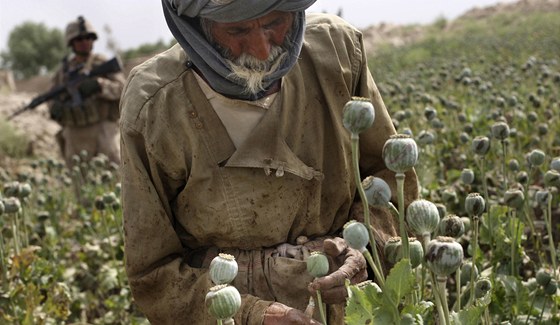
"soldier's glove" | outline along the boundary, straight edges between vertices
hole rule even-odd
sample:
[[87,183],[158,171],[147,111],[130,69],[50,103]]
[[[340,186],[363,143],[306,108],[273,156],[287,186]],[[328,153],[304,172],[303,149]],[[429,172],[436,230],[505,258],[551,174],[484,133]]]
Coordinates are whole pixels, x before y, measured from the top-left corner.
[[329,272],[333,272],[325,276],[314,280],[307,288],[313,296],[316,296],[316,291],[320,290],[323,302],[330,304],[338,304],[345,303],[347,295],[347,290],[345,286],[345,280],[349,279],[352,285],[367,280],[367,264],[365,258],[359,251],[348,246],[344,239],[339,237],[331,239],[326,239],[323,244],[323,250],[329,260]]
[[289,307],[281,303],[275,302],[268,307],[265,312],[263,323],[263,325],[300,325],[304,324],[309,325],[320,325],[321,323],[307,316],[301,311],[297,309]]
[[85,79],[79,86],[78,89],[80,93],[83,98],[86,98],[101,91],[101,86],[99,82],[98,82],[96,78]]

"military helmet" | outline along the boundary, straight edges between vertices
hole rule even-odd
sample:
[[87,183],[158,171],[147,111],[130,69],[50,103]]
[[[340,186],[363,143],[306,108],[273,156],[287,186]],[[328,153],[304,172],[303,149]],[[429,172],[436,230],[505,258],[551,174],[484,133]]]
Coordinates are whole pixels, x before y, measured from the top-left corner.
[[97,40],[97,35],[93,27],[90,22],[86,20],[80,15],[76,20],[71,22],[67,25],[66,30],[65,37],[67,45],[70,46],[73,39],[80,36],[90,36],[93,40]]

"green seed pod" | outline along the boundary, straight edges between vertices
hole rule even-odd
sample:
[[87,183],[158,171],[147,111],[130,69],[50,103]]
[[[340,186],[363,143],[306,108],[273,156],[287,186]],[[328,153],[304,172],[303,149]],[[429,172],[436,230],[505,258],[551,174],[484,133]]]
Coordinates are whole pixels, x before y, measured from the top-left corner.
[[328,274],[329,268],[329,263],[327,258],[322,252],[316,251],[311,253],[309,257],[306,260],[308,273],[315,277],[315,278],[322,277]]
[[478,269],[475,264],[473,268],[473,266],[472,261],[467,261],[463,263],[461,267],[460,282],[462,286],[467,284],[471,279],[471,275],[473,271],[475,280],[477,279],[479,274]]
[[518,161],[516,159],[512,159],[508,162],[508,166],[511,171],[519,171],[520,166]]
[[533,166],[539,166],[543,164],[545,160],[546,156],[546,154],[542,151],[538,149],[535,149],[529,153],[528,159],[529,163]]
[[439,212],[435,204],[427,200],[419,199],[410,203],[406,211],[406,220],[412,232],[418,236],[423,236],[430,235],[438,226],[440,219]]
[[472,149],[475,154],[482,155],[486,155],[488,152],[490,148],[490,141],[488,137],[484,136],[478,136],[473,139],[472,144]]
[[553,279],[542,289],[544,289],[544,293],[547,295],[551,295],[551,296],[556,294],[558,288],[557,281],[554,279]]
[[532,292],[536,290],[539,286],[536,279],[534,278],[529,278],[526,282],[522,282],[524,287],[530,292]]
[[418,144],[422,146],[425,145],[429,145],[433,143],[435,138],[434,134],[432,132],[423,130],[418,134],[417,140]]
[[102,171],[100,179],[102,184],[109,184],[113,179],[113,175],[111,171],[105,170],[103,171]]
[[461,219],[465,228],[465,233],[468,233],[471,229],[471,219],[467,217],[461,217]]
[[491,128],[492,136],[497,139],[499,140],[503,140],[507,138],[508,138],[510,132],[508,124],[505,122],[498,122],[494,124],[493,124]]
[[240,308],[241,304],[241,297],[238,291],[235,287],[224,284],[211,287],[205,298],[205,303],[210,314],[218,320],[223,320],[231,318],[235,315]]
[[122,186],[120,182],[115,184],[115,188],[114,191],[117,196],[119,196],[121,192],[122,188]]
[[519,171],[516,176],[516,180],[520,183],[526,183],[528,180],[528,176],[527,172],[523,171]]
[[496,139],[500,140],[504,140],[508,138],[509,136],[509,127],[506,122],[497,122],[492,125],[491,131],[492,129],[492,136]]
[[344,127],[348,130],[354,135],[360,134],[367,129],[373,124],[375,117],[375,113],[374,108],[370,100],[366,98],[358,97],[352,97],[352,99],[346,103],[343,109],[343,123]]
[[391,190],[389,186],[383,179],[377,177],[369,176],[362,181],[362,186],[364,190],[367,201],[370,206],[386,207],[389,202],[391,198]]
[[104,201],[102,196],[98,196],[95,198],[94,205],[97,210],[98,210],[102,211],[106,209],[106,205]]
[[539,136],[543,136],[547,134],[548,132],[548,125],[546,123],[542,123],[538,125],[537,132]]
[[28,197],[30,194],[31,196],[32,190],[31,185],[28,183],[20,183],[19,186],[19,190],[18,197],[21,199]]
[[545,186],[549,187],[553,186],[559,188],[560,188],[560,172],[559,172],[555,170],[549,170],[545,173],[544,178],[544,182]]
[[428,267],[438,276],[448,276],[457,270],[461,264],[463,259],[463,247],[451,237],[438,236],[427,244],[427,251],[425,257]]
[[418,149],[415,141],[409,135],[397,134],[398,135],[393,135],[385,142],[382,155],[387,168],[396,173],[403,173],[409,170],[415,166],[418,158]]
[[436,207],[438,210],[438,214],[439,212],[440,219],[447,215],[447,209],[445,205],[440,203],[436,203]]
[[552,277],[549,271],[545,269],[539,269],[536,274],[536,280],[539,285],[544,286],[549,285],[547,284],[551,281]]
[[483,197],[478,193],[470,193],[465,200],[465,209],[470,216],[479,216],[484,212],[485,208],[485,201]]
[[397,263],[400,259],[399,254],[401,250],[402,242],[400,237],[390,237],[386,242],[384,248],[384,253],[385,257],[390,264],[393,265]]
[[[422,245],[422,243],[415,238],[410,236],[409,240],[409,244],[410,262],[413,269],[419,266],[422,262],[424,258],[424,251]],[[403,250],[399,250],[400,253]]]
[[351,220],[344,225],[343,230],[343,237],[349,246],[361,252],[365,251],[367,246],[369,242],[369,234],[366,226],[362,223],[358,222],[354,220]]
[[452,205],[458,202],[457,194],[454,189],[448,188],[441,193],[443,202],[449,205]]
[[442,236],[457,238],[463,235],[465,231],[465,227],[463,221],[458,215],[450,214],[441,219],[438,225],[438,234]]
[[117,211],[121,208],[121,204],[119,200],[116,201],[111,204],[111,208],[116,211]]
[[16,181],[12,181],[14,182],[11,182],[4,184],[3,188],[3,192],[6,197],[19,197],[20,185],[20,183]]
[[5,209],[4,204],[2,199],[0,199],[0,216],[4,213]]
[[483,297],[492,289],[492,285],[491,281],[487,278],[481,278],[475,282],[475,298],[479,299]]
[[47,211],[40,211],[38,212],[37,213],[37,219],[41,224],[50,218],[50,213]]
[[550,165],[550,169],[560,172],[560,157],[556,157],[552,159]]
[[105,193],[102,198],[103,202],[107,205],[110,205],[117,201],[117,198],[115,193],[113,192],[107,192],[109,193]]
[[539,206],[544,207],[546,207],[551,197],[549,191],[545,190],[540,190],[535,193],[535,200]]
[[465,184],[469,185],[473,183],[475,178],[475,176],[473,170],[468,168],[464,168],[461,173],[461,181]]
[[229,284],[234,280],[238,273],[238,265],[233,255],[221,253],[212,260],[210,264],[209,271],[210,277],[213,283],[217,285],[224,284]]
[[459,136],[459,139],[462,144],[465,144],[472,140],[471,139],[469,135],[465,132],[461,132]]
[[522,209],[525,198],[523,193],[521,190],[513,189],[509,189],[511,190],[507,190],[504,194],[504,203],[508,206],[515,209]]
[[3,199],[4,211],[4,213],[8,214],[11,213],[17,213],[21,212],[21,204],[20,200],[16,197],[9,197]]
[[424,115],[428,121],[430,121],[434,119],[437,115],[437,111],[433,107],[427,106],[424,110]]
[[72,155],[71,159],[72,165],[77,165],[82,162],[81,161],[80,156],[76,154]]

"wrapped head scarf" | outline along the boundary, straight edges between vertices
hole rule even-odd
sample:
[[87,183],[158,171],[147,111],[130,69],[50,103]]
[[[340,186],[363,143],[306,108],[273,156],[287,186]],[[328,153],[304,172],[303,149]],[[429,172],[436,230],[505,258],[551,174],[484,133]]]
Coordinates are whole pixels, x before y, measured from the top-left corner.
[[305,15],[304,10],[311,6],[316,0],[162,0],[164,14],[170,31],[187,54],[190,60],[204,76],[213,89],[226,96],[241,99],[254,100],[264,96],[264,91],[256,95],[244,93],[244,85],[238,80],[232,76],[232,72],[227,62],[220,54],[206,39],[201,33],[198,24],[198,19],[202,18],[220,22],[235,22],[259,18],[275,10],[282,11],[295,12],[296,24],[297,28],[291,32],[288,51],[289,55],[275,72],[263,80],[263,84],[266,89],[286,74],[296,62],[302,46],[305,27]]

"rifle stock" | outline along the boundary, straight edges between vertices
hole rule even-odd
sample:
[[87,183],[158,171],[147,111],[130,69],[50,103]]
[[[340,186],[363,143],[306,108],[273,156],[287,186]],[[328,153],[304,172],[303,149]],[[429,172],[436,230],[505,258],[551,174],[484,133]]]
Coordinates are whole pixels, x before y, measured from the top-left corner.
[[23,107],[15,111],[15,112],[8,116],[7,120],[10,120],[29,109],[33,109],[43,103],[57,97],[61,94],[65,92],[72,94],[73,96],[80,96],[80,97],[74,100],[74,105],[81,104],[81,97],[76,91],[78,85],[86,79],[122,71],[122,65],[120,61],[116,56],[100,65],[96,66],[88,73],[77,74],[76,77],[61,85],[57,86],[45,93],[39,95],[32,99],[32,101]]

